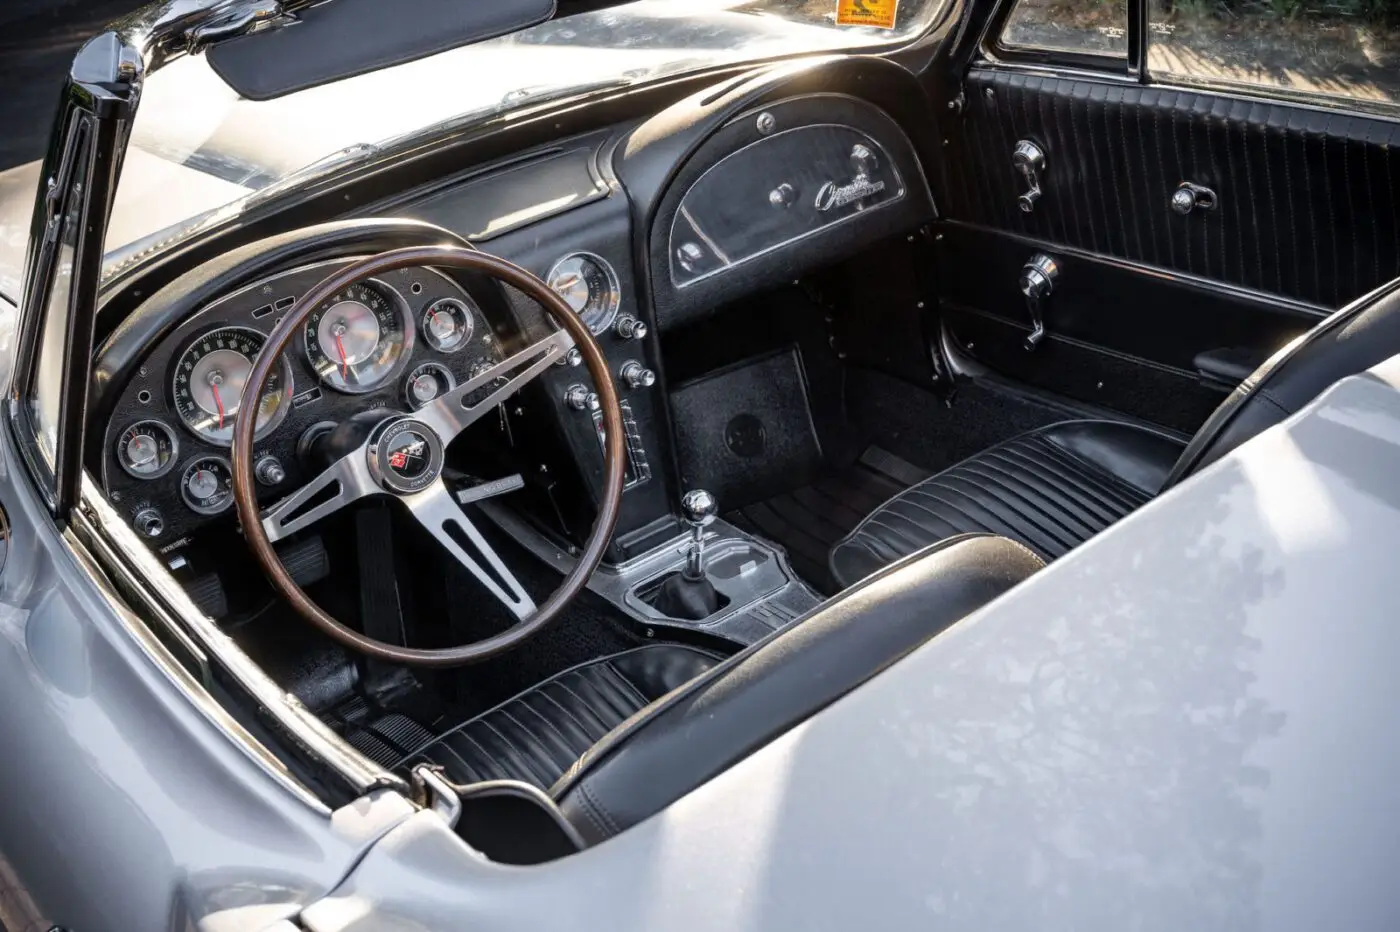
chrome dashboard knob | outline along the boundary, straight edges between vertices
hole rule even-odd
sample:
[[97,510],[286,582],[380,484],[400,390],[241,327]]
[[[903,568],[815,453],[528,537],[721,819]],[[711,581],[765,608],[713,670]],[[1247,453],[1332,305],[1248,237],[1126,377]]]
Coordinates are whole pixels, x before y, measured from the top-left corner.
[[623,364],[619,372],[620,378],[630,389],[647,388],[653,386],[656,381],[656,375],[654,371],[647,368],[635,360],[629,360]]
[[281,484],[286,478],[285,469],[276,457],[269,455],[258,460],[254,468],[255,476],[260,483],[267,486],[275,486]]
[[590,391],[584,384],[576,383],[567,388],[564,394],[563,399],[566,406],[574,410],[583,411],[595,411],[599,409],[600,403],[597,394]]
[[623,339],[644,339],[648,332],[647,325],[642,321],[630,315],[623,315],[617,319],[614,329],[617,336]]
[[146,507],[137,512],[133,520],[134,527],[142,535],[149,538],[158,538],[164,531],[164,522],[161,514],[155,507]]

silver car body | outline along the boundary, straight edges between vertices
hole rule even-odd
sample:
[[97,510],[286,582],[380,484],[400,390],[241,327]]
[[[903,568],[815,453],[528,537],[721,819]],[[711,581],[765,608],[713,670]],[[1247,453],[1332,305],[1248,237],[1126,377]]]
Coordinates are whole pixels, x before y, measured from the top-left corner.
[[[1389,880],[1400,849],[1400,738],[1392,724],[1400,683],[1394,675],[1396,580],[1387,544],[1400,536],[1400,359],[1339,383],[1301,413],[1243,446],[645,823],[600,846],[546,866],[524,869],[492,865],[299,709],[174,591],[160,593],[181,622],[131,608],[143,604],[114,565],[159,580],[160,571],[85,483],[70,523],[58,526],[19,456],[11,424],[0,430],[0,499],[9,521],[8,552],[0,582],[0,920],[12,932],[60,926],[80,932],[170,929],[395,930],[977,928],[1384,929],[1400,927],[1400,894]],[[215,677],[192,678],[167,647],[172,639],[222,667],[363,794],[332,811],[219,702]],[[7,382],[16,311],[3,306]]]

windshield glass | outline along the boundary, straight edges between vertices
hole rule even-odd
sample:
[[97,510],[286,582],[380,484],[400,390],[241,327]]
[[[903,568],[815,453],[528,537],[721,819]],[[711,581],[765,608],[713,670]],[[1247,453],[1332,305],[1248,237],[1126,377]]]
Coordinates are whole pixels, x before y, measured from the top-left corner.
[[[205,220],[223,218],[257,192],[270,193],[321,169],[330,170],[367,156],[395,139],[511,110],[562,94],[622,86],[709,67],[811,52],[868,49],[913,38],[925,29],[948,0],[642,0],[610,8],[565,16],[510,35],[266,101],[242,100],[197,54],[174,61],[146,82],[108,231],[108,267]],[[872,13],[895,12],[892,28],[843,23]]]

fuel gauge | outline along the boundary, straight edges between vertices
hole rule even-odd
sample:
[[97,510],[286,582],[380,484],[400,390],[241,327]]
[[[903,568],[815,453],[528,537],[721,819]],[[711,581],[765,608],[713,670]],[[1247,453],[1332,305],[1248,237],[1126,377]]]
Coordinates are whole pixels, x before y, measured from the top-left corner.
[[211,515],[220,513],[232,503],[231,465],[228,460],[219,456],[205,456],[195,460],[187,466],[181,480],[181,492],[186,505],[198,514]]
[[156,420],[143,420],[127,428],[119,438],[116,449],[116,457],[123,470],[135,478],[145,480],[154,479],[166,474],[173,467],[178,451],[178,443],[173,431],[163,422]]

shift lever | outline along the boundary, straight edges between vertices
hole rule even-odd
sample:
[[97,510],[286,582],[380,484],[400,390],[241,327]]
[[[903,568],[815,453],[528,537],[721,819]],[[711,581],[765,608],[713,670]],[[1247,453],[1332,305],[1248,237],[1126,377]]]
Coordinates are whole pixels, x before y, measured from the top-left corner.
[[692,579],[702,578],[704,574],[703,558],[705,530],[716,518],[718,505],[716,497],[704,489],[697,489],[686,493],[682,499],[681,504],[684,520],[691,526],[693,535],[691,547],[687,559],[685,575]]
[[683,518],[692,527],[692,538],[683,569],[666,577],[648,600],[661,614],[677,619],[702,620],[715,614],[725,602],[704,571],[704,546],[705,530],[715,519],[719,504],[713,494],[703,490],[693,490],[682,496],[681,507]]

